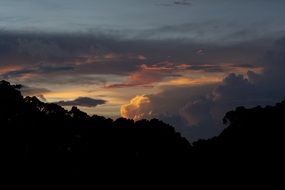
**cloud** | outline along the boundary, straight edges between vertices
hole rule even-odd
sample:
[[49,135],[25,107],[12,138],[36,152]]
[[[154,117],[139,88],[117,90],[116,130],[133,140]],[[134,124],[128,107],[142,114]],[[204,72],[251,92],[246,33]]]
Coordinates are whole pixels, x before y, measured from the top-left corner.
[[[54,85],[58,90],[58,85],[76,85],[81,87],[83,83],[90,86],[97,85],[111,91],[115,88],[146,87],[159,86],[160,93],[140,92],[138,94],[148,94],[141,98],[139,106],[125,106],[124,116],[136,119],[146,117],[159,117],[171,122],[171,118],[181,124],[181,129],[192,138],[207,137],[215,134],[220,128],[210,125],[211,121],[215,122],[220,121],[224,113],[237,105],[253,105],[260,102],[264,104],[276,100],[281,97],[284,91],[279,81],[284,81],[284,71],[282,62],[284,58],[283,43],[281,39],[271,53],[267,53],[266,58],[260,59],[260,55],[273,46],[270,41],[263,39],[231,44],[199,43],[186,39],[165,39],[123,38],[119,36],[112,36],[88,34],[81,35],[77,34],[70,35],[38,33],[34,35],[25,33],[6,33],[0,32],[0,58],[1,62],[0,71],[0,77],[32,86],[45,85]],[[169,27],[164,28],[171,32],[177,30],[188,30],[187,26]],[[223,81],[223,77],[232,72],[236,73]],[[238,74],[244,74],[243,78]],[[252,71],[246,75],[248,70]]]
[[191,6],[192,4],[193,3],[189,0],[176,0],[176,1],[165,3],[157,3],[156,5],[169,7],[170,6],[180,5],[183,6]]
[[52,92],[51,91],[45,88],[39,88],[27,86],[23,85],[25,86],[22,86],[20,90],[24,96],[35,96],[39,98],[44,101],[46,101],[46,97],[45,99],[44,95],[46,93]]
[[[214,73],[223,73],[231,72],[246,73],[250,69],[254,71],[261,71],[260,67],[249,65],[234,65],[230,64],[220,65],[211,65],[207,64],[203,65],[199,65],[179,64],[167,61],[166,61],[151,65],[142,64],[138,70],[132,73],[128,76],[127,80],[121,83],[116,83],[105,86],[105,88],[117,88],[142,87],[152,87],[158,84],[165,85],[200,85],[204,84],[221,82],[222,78]],[[183,76],[188,74],[186,73],[196,73],[195,77],[191,76]],[[202,73],[199,75],[197,74],[198,72]],[[212,75],[208,73],[213,73]]]
[[[285,78],[285,54],[284,50],[285,44],[285,40],[281,39],[275,43],[275,47],[270,50],[259,60],[259,64],[264,67],[263,73],[257,73],[250,71],[246,74],[239,74],[233,73],[229,74],[219,83],[208,85],[177,87],[165,90],[157,94],[144,95],[148,100],[148,104],[141,109],[138,106],[134,113],[129,112],[127,116],[131,118],[136,117],[136,114],[145,116],[146,118],[157,117],[172,124],[185,135],[191,141],[201,138],[209,138],[217,134],[223,129],[222,120],[225,113],[239,106],[252,107],[259,105],[263,106],[267,105],[271,105],[284,99],[285,97],[285,88],[284,84]],[[147,114],[151,111],[151,115]]]
[[209,138],[218,134],[223,129],[222,120],[224,114],[235,107],[243,105],[256,105],[260,103],[265,104],[269,102],[257,96],[260,91],[257,91],[251,83],[241,75],[230,74],[222,81],[218,83],[198,85],[196,86],[174,86],[157,94],[144,95],[144,99],[148,99],[147,103],[142,106],[134,106],[136,103],[121,106],[121,110],[125,110],[125,107],[130,108],[126,113],[121,115],[128,118],[146,118],[150,119],[154,117],[161,119],[173,125],[184,135],[191,141],[201,138]]
[[60,65],[62,66],[50,65],[46,65],[40,66],[40,65],[38,66],[32,66],[34,67],[29,66],[15,70],[9,71],[2,74],[2,75],[0,74],[1,77],[6,79],[17,78],[23,78],[27,76],[46,75],[56,73],[62,73],[66,72],[71,71],[74,69],[72,66],[68,66]]
[[[284,29],[276,29],[274,22],[255,21],[243,22],[234,22],[230,19],[221,20],[221,19],[212,18],[207,20],[195,21],[189,22],[185,21],[162,25],[137,32],[135,38],[155,40],[159,39],[170,40],[170,39],[191,41],[192,43],[205,44],[216,44],[229,45],[245,43],[250,42],[256,43],[258,41],[264,41],[262,42],[278,40],[283,37],[284,33]],[[198,47],[198,49],[205,49],[202,47]],[[170,4],[170,6],[175,6],[174,4]]]
[[187,67],[189,66],[185,65],[177,65],[173,63],[166,61],[167,62],[163,62],[149,66],[144,64],[140,65],[140,69],[134,72],[129,75],[126,82],[122,83],[117,83],[106,86],[106,88],[123,88],[127,87],[144,86],[149,86],[153,85],[158,82],[161,82],[163,79],[168,78],[174,76],[176,72],[183,70]]
[[[134,119],[140,119],[145,118],[150,119],[155,117],[167,122],[173,125],[186,137],[191,140],[196,139],[202,136],[206,136],[205,133],[210,136],[216,133],[213,132],[219,131],[216,127],[212,128],[212,125],[205,125],[211,121],[204,121],[207,112],[203,113],[203,109],[208,107],[204,104],[202,108],[196,110],[199,106],[197,100],[201,100],[201,104],[203,101],[204,95],[209,93],[214,90],[217,85],[215,83],[210,85],[187,86],[173,87],[165,90],[157,94],[144,95],[141,102],[141,96],[136,97],[130,101],[131,103],[121,106],[121,115],[124,117]],[[201,125],[200,121],[206,122],[204,126],[209,126],[210,130],[208,129],[203,133],[199,133],[199,131],[193,134],[193,130],[200,129]],[[196,101],[195,106],[195,110],[192,110],[196,114],[189,117],[188,112],[190,108],[190,102]],[[188,123],[190,119],[192,123]],[[196,127],[192,125],[200,125]]]
[[74,100],[68,101],[64,101],[54,102],[54,103],[59,105],[62,106],[74,106],[91,107],[95,107],[99,105],[105,104],[106,102],[105,100],[89,98],[90,97],[80,97]]
[[[94,84],[112,88],[135,87],[139,86],[150,87],[158,83],[175,78],[175,76],[180,77],[182,71],[195,73],[196,71],[208,73],[234,72],[239,69],[242,72],[250,67],[252,69],[259,69],[256,65],[256,60],[259,54],[264,51],[261,47],[262,42],[257,42],[228,45],[223,46],[208,43],[201,44],[190,40],[166,39],[125,38],[121,36],[97,34],[98,33],[72,34],[30,33],[2,32],[0,34],[1,41],[0,44],[0,58],[1,62],[0,71],[0,78],[16,82],[18,82],[34,86],[44,84],[56,85],[59,84]],[[202,48],[203,52],[199,52]]]
[[150,107],[150,101],[148,97],[143,95],[139,96],[137,96],[130,100],[130,103],[125,105],[122,105],[120,109],[121,116],[126,118],[130,118],[136,120],[142,119],[145,118],[149,118],[150,115],[151,117],[151,111],[149,105]]
[[191,4],[193,3],[189,0],[178,0],[173,3],[176,5],[189,6],[193,5]]
[[[149,116],[146,118],[156,117],[160,115],[171,115],[179,113],[179,109],[185,106],[185,102],[187,102],[191,99],[199,98],[205,94],[212,91],[217,85],[212,84],[210,85],[187,86],[179,86],[168,88],[159,93],[140,96],[135,97],[134,103],[140,105],[141,99],[147,101],[142,101],[145,103],[143,107],[141,106],[135,106],[136,113],[130,112],[134,109],[129,109],[128,114],[124,114],[125,117],[132,118],[136,117],[137,112],[140,116],[144,112],[148,113],[144,116]],[[126,108],[129,104],[121,106]],[[150,111],[153,114],[149,115]],[[133,105],[133,103],[130,104]]]

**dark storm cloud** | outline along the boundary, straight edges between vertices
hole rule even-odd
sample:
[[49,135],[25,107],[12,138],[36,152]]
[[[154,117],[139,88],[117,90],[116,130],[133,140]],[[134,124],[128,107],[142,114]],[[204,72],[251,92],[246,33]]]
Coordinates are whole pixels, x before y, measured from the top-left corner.
[[[206,44],[194,42],[185,39],[181,40],[177,39],[173,40],[165,39],[158,40],[128,39],[124,39],[119,37],[87,34],[83,35],[69,34],[71,35],[55,34],[41,34],[3,33],[0,33],[1,42],[0,40],[0,54],[1,58],[13,55],[17,57],[26,58],[28,57],[36,62],[43,61],[57,62],[58,61],[70,61],[76,59],[92,58],[91,55],[96,56],[104,55],[110,53],[114,53],[123,55],[127,54],[143,55],[152,59],[149,61],[165,61],[165,59],[176,59],[181,61],[187,58],[196,58],[198,50],[202,48],[209,54],[221,51],[227,51],[224,53],[229,53],[234,54],[233,50],[241,49],[238,53],[245,53],[252,47],[261,45],[263,41],[253,41],[252,44],[247,43],[234,45],[228,45],[218,46],[214,44]],[[116,60],[120,61],[125,60],[126,57],[121,56],[121,58]],[[110,62],[115,60],[109,59]]]
[[184,135],[191,141],[203,138],[203,139],[212,137],[220,133],[223,128],[222,119],[225,113],[233,109],[238,106],[242,106],[251,107],[259,105],[269,105],[281,100],[285,97],[285,89],[280,81],[276,88],[283,88],[283,93],[272,91],[271,86],[263,86],[259,83],[255,84],[250,81],[242,75],[230,74],[219,84],[207,85],[203,85],[195,87],[188,87],[168,89],[158,94],[146,95],[149,100],[149,104],[140,108],[135,112],[139,115],[145,115],[145,113],[151,113],[150,117],[157,117],[173,125]]
[[110,36],[108,37],[101,35],[98,36],[89,34],[83,35],[72,34],[68,35],[64,34],[40,34],[14,33],[2,32],[0,35],[1,40],[0,43],[0,55],[1,65],[23,65],[26,67],[14,73],[36,72],[41,71],[41,73],[48,73],[56,71],[62,71],[71,70],[76,66],[77,73],[106,74],[120,74],[129,72],[135,70],[140,60],[134,55],[123,55],[119,58],[115,57],[108,57],[108,54],[115,53],[128,54],[122,50],[127,43],[118,41]]
[[166,121],[172,124],[185,135],[190,140],[195,140],[201,138],[208,138],[218,134],[222,129],[222,119],[225,113],[239,106],[253,107],[259,105],[263,106],[267,105],[271,105],[283,100],[285,97],[285,88],[284,84],[285,78],[285,50],[285,40],[281,39],[276,42],[273,48],[266,52],[259,60],[259,64],[264,67],[264,72],[259,74],[250,71],[245,75],[237,74],[233,73],[228,75],[221,83],[210,85],[202,85],[195,87],[175,87],[170,89],[166,89],[158,94],[146,95],[143,97],[148,100],[143,106],[138,106],[135,112],[138,115],[144,115],[150,117],[157,117]]
[[74,106],[91,107],[95,107],[99,105],[105,104],[106,102],[105,100],[89,98],[90,97],[80,97],[76,99],[71,101],[64,101],[54,102],[54,103],[59,105],[62,106]]
[[[0,32],[0,74],[1,78],[7,79],[20,78],[22,82],[31,81],[31,75],[34,82],[41,81],[45,78],[50,78],[50,82],[61,83],[72,81],[70,77],[71,75],[79,81],[95,84],[105,82],[107,80],[100,77],[90,76],[107,74],[123,76],[130,76],[139,71],[142,65],[153,66],[166,61],[173,63],[175,65],[185,64],[190,65],[188,69],[205,71],[206,72],[221,72],[230,68],[223,65],[232,63],[232,67],[243,65],[250,65],[254,67],[258,56],[265,51],[265,44],[269,43],[262,40],[228,45],[219,45],[193,42],[190,40],[168,39],[162,39],[161,40],[132,38],[127,39],[119,36],[109,36],[101,34],[64,34]],[[2,69],[2,67],[14,67],[19,65],[19,68],[10,70]],[[58,81],[52,80],[57,78]]]

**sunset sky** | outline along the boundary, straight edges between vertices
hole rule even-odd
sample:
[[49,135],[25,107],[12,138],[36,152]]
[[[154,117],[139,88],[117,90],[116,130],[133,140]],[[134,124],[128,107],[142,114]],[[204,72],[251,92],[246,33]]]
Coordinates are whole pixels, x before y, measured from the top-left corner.
[[272,104],[285,99],[285,0],[117,0],[0,0],[0,80],[23,84],[22,92],[26,95],[36,96],[43,101],[57,103],[68,109],[74,105],[90,114],[101,115],[115,119],[122,116],[136,120],[155,117],[173,125],[185,136],[190,139],[205,138],[213,136],[222,130],[222,118],[226,112],[238,106],[251,106]]

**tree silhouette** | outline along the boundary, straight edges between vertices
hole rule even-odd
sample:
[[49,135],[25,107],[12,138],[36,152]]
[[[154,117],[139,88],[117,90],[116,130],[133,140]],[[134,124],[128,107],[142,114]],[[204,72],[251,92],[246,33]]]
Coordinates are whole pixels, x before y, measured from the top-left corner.
[[12,85],[8,82],[0,81],[0,125],[1,153],[3,159],[1,163],[2,171],[6,175],[34,176],[41,175],[64,176],[90,176],[104,172],[127,170],[134,172],[153,170],[158,168],[168,172],[172,169],[177,168],[194,172],[203,171],[215,171],[223,167],[236,171],[252,169],[252,171],[259,171],[260,167],[259,162],[263,163],[262,168],[277,168],[282,161],[282,155],[284,147],[283,129],[285,122],[285,101],[272,106],[249,108],[239,107],[234,111],[227,112],[223,122],[229,126],[218,136],[207,140],[200,140],[191,144],[184,138],[171,126],[157,119],[135,121],[128,119],[120,118],[114,121],[98,115],[89,116],[75,107],[68,111],[56,104],[45,103],[34,97],[23,97],[20,92],[21,85]]
[[128,119],[120,118],[114,121],[97,115],[90,116],[75,107],[68,111],[55,104],[44,103],[35,97],[23,97],[19,91],[20,85],[12,85],[4,80],[0,84],[0,109],[1,133],[4,147],[6,152],[4,154],[8,156],[7,161],[10,164],[9,169],[14,168],[15,173],[29,171],[30,174],[41,173],[53,173],[53,175],[68,175],[73,174],[78,175],[90,173],[96,171],[100,168],[113,167],[122,164],[137,164],[141,162],[150,162],[154,160],[158,161],[162,159],[167,160],[183,158],[191,147],[191,145],[175,131],[174,128],[156,119],[149,121],[146,120],[137,122]]

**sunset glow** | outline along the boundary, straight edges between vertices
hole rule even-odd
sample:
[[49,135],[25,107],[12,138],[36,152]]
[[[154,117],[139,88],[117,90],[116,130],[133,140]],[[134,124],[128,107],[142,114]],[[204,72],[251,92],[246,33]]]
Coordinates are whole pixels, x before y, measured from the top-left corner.
[[[226,1],[198,0],[181,1],[163,0],[119,0],[86,0],[80,1],[32,0],[22,1],[0,0],[0,79],[23,85],[21,90],[24,96],[36,96],[42,101],[50,103],[60,103],[67,109],[71,109],[73,104],[89,114],[103,115],[113,119],[124,117],[136,120],[155,117],[168,122],[189,134],[196,130],[206,135],[203,128],[212,122],[218,125],[225,112],[239,106],[266,105],[283,99],[285,94],[283,89],[284,73],[284,58],[283,53],[285,24],[284,19],[284,11],[285,1],[242,1],[230,0]],[[220,129],[210,129],[212,135]]]

